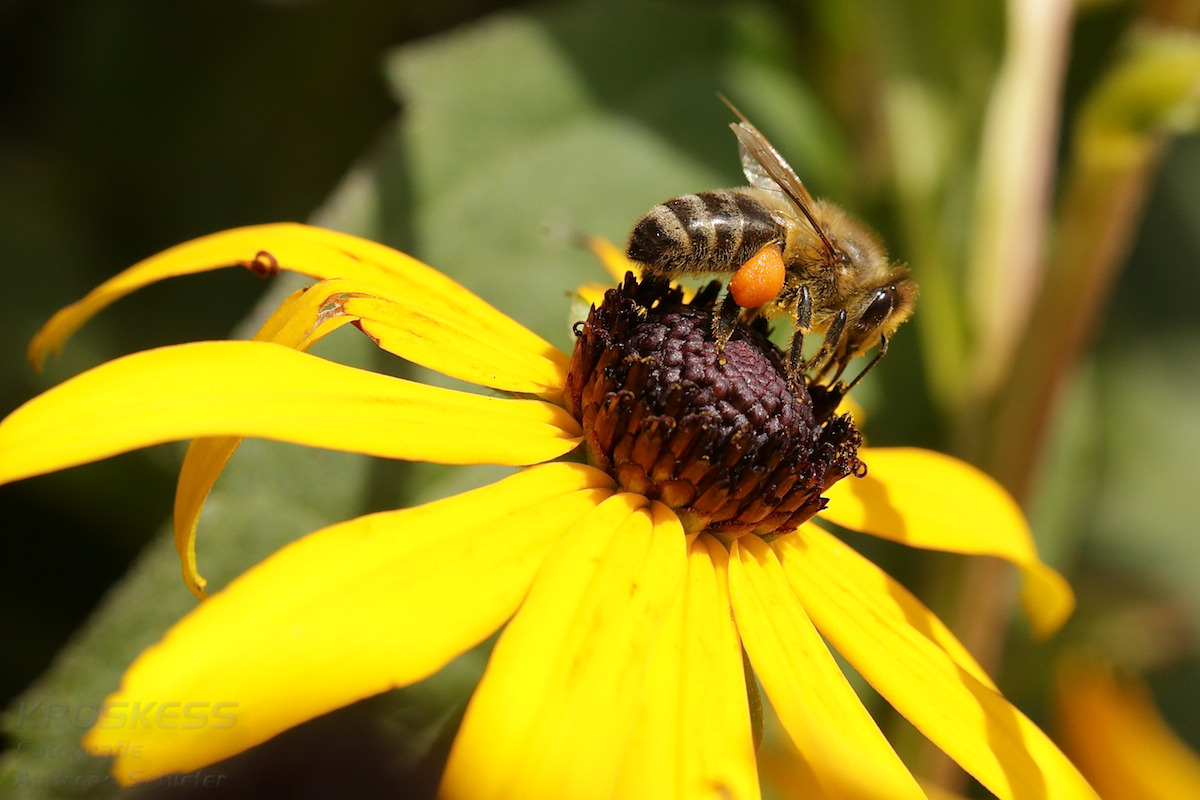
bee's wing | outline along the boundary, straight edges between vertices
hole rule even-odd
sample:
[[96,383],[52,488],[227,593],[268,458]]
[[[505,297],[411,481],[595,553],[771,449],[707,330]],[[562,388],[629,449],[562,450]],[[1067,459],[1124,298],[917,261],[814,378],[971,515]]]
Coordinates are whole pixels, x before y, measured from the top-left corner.
[[835,251],[817,223],[811,209],[815,201],[793,170],[759,131],[739,113],[741,123],[730,123],[731,128],[739,140],[743,170],[751,185],[766,191],[781,192],[797,207],[823,242],[830,255]]
[[794,171],[763,135],[751,124],[743,119],[740,123],[731,123],[731,127],[739,141],[739,148],[743,171],[750,185],[763,190],[782,193],[803,210],[811,206],[815,201]]
[[[782,195],[784,194],[782,187],[772,178],[739,137],[739,153],[744,175],[751,186],[758,189]],[[734,125],[735,133],[738,126]]]

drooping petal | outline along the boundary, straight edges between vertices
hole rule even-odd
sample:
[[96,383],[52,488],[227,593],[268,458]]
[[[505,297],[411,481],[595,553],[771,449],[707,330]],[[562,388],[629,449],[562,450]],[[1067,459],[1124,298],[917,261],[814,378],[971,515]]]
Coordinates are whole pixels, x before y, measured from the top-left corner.
[[379,456],[448,463],[529,464],[557,457],[579,444],[580,428],[564,409],[539,401],[490,398],[423,385],[336,364],[274,344],[255,342],[207,342],[156,349],[115,360],[78,376],[28,402],[0,424],[0,483],[80,464],[152,444],[201,436],[254,436]]
[[846,478],[828,489],[829,505],[819,516],[844,527],[921,548],[976,555],[988,555],[1006,559],[1020,567],[1024,575],[1023,605],[1037,635],[1048,636],[1058,629],[1074,609],[1074,595],[1063,577],[1040,561],[1026,520],[1014,500],[994,479],[966,463],[940,453],[912,448],[864,448],[859,454],[869,469],[865,479]]
[[[242,437],[200,437],[189,444],[177,482],[173,519],[173,535],[185,583],[196,596],[202,599],[207,596],[203,589],[207,582],[197,571],[195,541],[200,512],[209,493],[229,459],[242,441]],[[294,292],[267,320],[255,336],[255,341],[272,342],[304,352],[321,338],[351,321],[350,317],[337,313],[330,313],[330,299],[351,291],[362,291],[361,285],[341,279],[332,279]]]
[[[992,684],[975,676],[980,670],[959,646],[946,648],[947,632],[931,638],[913,625],[929,625],[929,615],[905,594],[888,594],[898,588],[883,579],[878,570],[828,534],[811,525],[776,542],[790,587],[824,637],[862,676],[910,722],[1001,800],[1097,800],[1095,793],[1047,736],[997,692]],[[905,611],[916,611],[912,626],[905,621]]]
[[177,481],[172,520],[174,545],[180,558],[183,578],[190,591],[200,599],[208,597],[204,589],[208,581],[199,574],[195,547],[200,513],[213,486],[241,441],[243,437],[204,437],[193,440],[189,445]]
[[1155,706],[1153,698],[1145,686],[1129,679],[1119,680],[1107,665],[1080,659],[1067,662],[1057,676],[1057,721],[1064,747],[1105,800],[1174,800],[1200,797],[1200,756],[1186,745],[1167,725]]
[[113,774],[125,785],[163,772],[188,771],[242,751],[308,719],[389,688],[421,680],[490,635],[513,613],[552,546],[612,493],[612,481],[602,473],[584,465],[552,464],[535,466],[493,485],[414,508],[365,516],[311,534],[281,550],[199,606],[135,661],[84,742],[89,748],[122,747]]
[[703,534],[690,544],[686,586],[654,643],[646,681],[642,717],[635,729],[614,797],[671,800],[726,798],[733,800],[756,800],[760,797],[740,641],[732,619],[728,595],[728,554],[716,540]]
[[924,794],[884,737],[852,689],[802,608],[771,548],[756,537],[743,537],[734,543],[729,566],[730,593],[737,626],[747,652],[773,708],[831,800],[924,800]]
[[686,567],[685,544],[676,516],[659,503],[649,510],[641,496],[623,494],[612,498],[569,533],[549,557],[521,609],[501,636],[457,736],[444,773],[440,796],[446,800],[488,800],[493,797],[532,800],[611,798],[642,703],[654,701],[642,695],[648,659],[656,634],[682,589]]
[[346,278],[377,288],[382,296],[400,299],[468,321],[493,335],[498,346],[542,355],[567,367],[568,357],[446,276],[408,256],[380,244],[343,233],[295,223],[279,223],[234,229],[188,241],[138,263],[96,288],[83,299],[59,311],[35,337],[28,351],[29,360],[38,368],[48,354],[58,352],[67,338],[98,311],[134,290],[166,278],[234,266],[245,266],[260,271],[290,270],[321,279]]
[[[372,293],[379,290],[358,282],[337,278],[322,281],[292,294],[264,324],[254,338],[305,351],[325,335],[354,320],[385,349],[427,367],[494,388],[552,396],[561,393],[563,378],[558,362],[527,351],[496,348],[492,336],[472,323],[426,311],[403,301],[388,300]],[[206,497],[240,441],[240,437],[199,438],[190,446],[179,476],[174,514],[174,534],[185,581],[196,596],[203,598],[206,581],[197,573],[195,557],[196,526]]]

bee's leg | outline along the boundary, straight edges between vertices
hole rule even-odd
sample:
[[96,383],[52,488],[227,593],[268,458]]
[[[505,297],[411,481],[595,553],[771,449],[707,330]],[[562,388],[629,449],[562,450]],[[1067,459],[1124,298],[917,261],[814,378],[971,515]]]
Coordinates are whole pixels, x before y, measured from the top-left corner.
[[811,329],[812,319],[812,298],[807,286],[801,286],[799,292],[793,318],[794,332],[788,354],[787,370],[789,383],[794,393],[803,383],[802,377],[806,367],[803,355],[805,332]]
[[845,309],[839,311],[825,333],[821,348],[805,366],[806,369],[817,368],[817,373],[814,377],[817,382],[823,379],[836,362],[835,355],[839,347],[845,328],[847,317]]
[[725,297],[715,313],[713,319],[713,334],[720,363],[725,362],[724,347],[734,333],[741,309],[731,293],[726,292]]
[[856,386],[867,373],[880,361],[887,351],[888,345],[888,339],[885,335],[881,335],[878,351],[874,357],[858,375],[853,380],[848,383],[839,384],[843,395],[847,393]]

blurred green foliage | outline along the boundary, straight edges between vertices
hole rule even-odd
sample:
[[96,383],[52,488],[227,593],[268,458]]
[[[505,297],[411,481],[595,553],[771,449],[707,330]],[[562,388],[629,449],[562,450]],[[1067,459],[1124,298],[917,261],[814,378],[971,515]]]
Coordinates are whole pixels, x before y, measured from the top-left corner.
[[[947,414],[932,372],[967,357],[971,341],[936,309],[960,315],[964,264],[970,248],[981,128],[1006,43],[1002,3],[898,0],[795,3],[574,2],[538,6],[473,0],[436,4],[361,0],[57,3],[12,0],[0,7],[0,61],[9,78],[0,90],[0,267],[14,298],[0,333],[0,413],[85,367],[133,350],[229,333],[265,285],[241,270],[173,281],[139,292],[89,324],[42,376],[23,363],[24,345],[48,315],[120,269],[172,243],[223,228],[279,219],[309,219],[393,244],[440,268],[561,347],[569,348],[568,294],[576,284],[604,276],[575,238],[589,232],[620,241],[638,215],[669,196],[742,182],[720,90],[756,122],[817,194],[835,199],[876,226],[927,287],[923,306],[863,390],[872,443],[955,448],[964,422]],[[1055,645],[1034,645],[1018,636],[1001,673],[1003,688],[1034,717],[1045,721],[1044,686],[1057,646],[1084,641],[1130,667],[1150,670],[1171,722],[1199,745],[1200,540],[1194,487],[1200,475],[1200,270],[1200,140],[1185,137],[1169,150],[1093,355],[1070,382],[1029,501],[1041,547],[1079,590],[1080,614]],[[9,697],[44,675],[19,703],[99,701],[132,658],[195,603],[181,582],[169,537],[152,537],[168,514],[179,447],[164,447],[0,488],[8,580],[0,585],[0,635],[9,643],[0,676]],[[246,442],[214,492],[200,527],[200,567],[217,588],[288,540],[357,513],[443,496],[496,478],[498,471],[396,464],[263,442]],[[483,652],[468,654],[431,681],[328,715],[233,760],[230,766],[246,796],[337,788],[358,796],[429,795],[452,724],[481,669]],[[1079,11],[1065,78],[1059,155],[1069,164],[1075,115],[1125,51],[1136,5],[1109,2]],[[939,608],[950,604],[958,561],[856,537],[852,541]],[[320,345],[318,354],[377,369],[444,379],[385,359],[347,328]],[[17,730],[9,717],[9,737],[74,743],[78,729]],[[291,284],[272,285],[250,318],[261,317]],[[13,781],[24,764],[11,757],[0,766],[0,781]]]

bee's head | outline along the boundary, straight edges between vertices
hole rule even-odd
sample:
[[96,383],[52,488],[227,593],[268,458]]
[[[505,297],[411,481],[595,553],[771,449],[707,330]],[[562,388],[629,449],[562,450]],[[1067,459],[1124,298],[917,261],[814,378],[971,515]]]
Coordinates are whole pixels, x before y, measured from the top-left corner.
[[864,291],[850,310],[849,321],[845,335],[847,356],[860,355],[878,343],[881,337],[891,337],[897,328],[912,315],[918,291],[917,284],[911,279],[908,269],[904,266],[892,268],[881,282],[863,287]]

